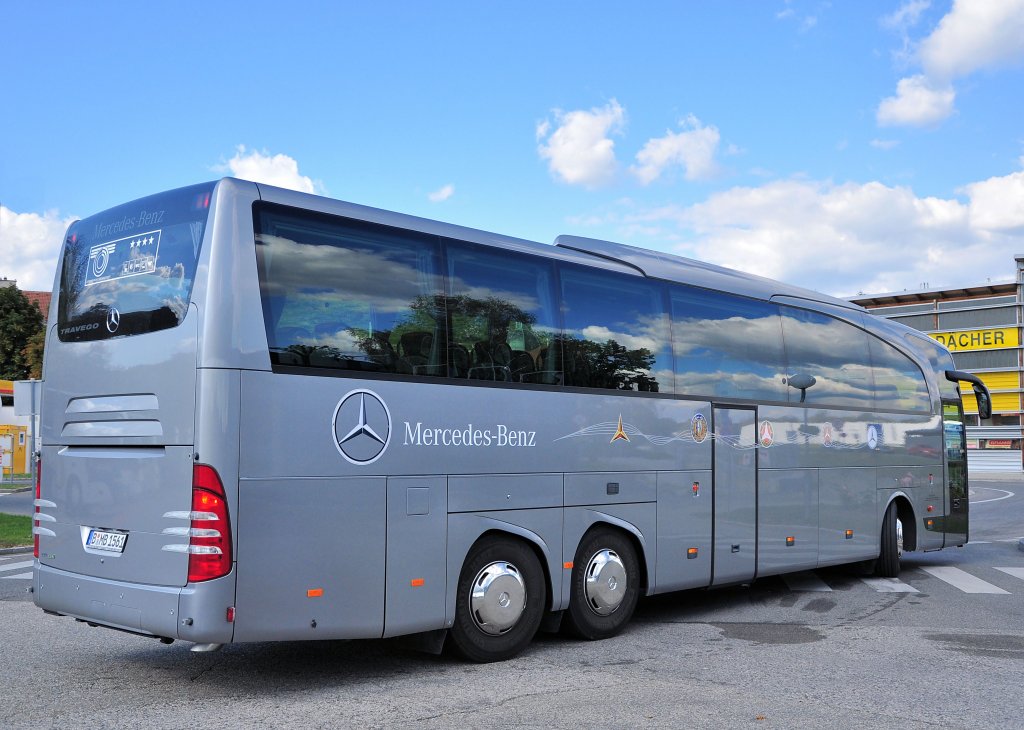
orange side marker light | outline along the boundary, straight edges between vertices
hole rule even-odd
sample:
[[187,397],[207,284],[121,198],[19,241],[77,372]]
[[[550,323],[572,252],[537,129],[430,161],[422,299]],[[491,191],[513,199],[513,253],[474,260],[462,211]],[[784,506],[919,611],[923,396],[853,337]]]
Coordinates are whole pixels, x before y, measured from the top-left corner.
[[322,597],[324,592],[322,588],[317,588],[315,589],[311,589],[307,590],[307,597],[313,598],[314,597]]
[[567,562],[563,562],[563,568],[567,570],[569,570],[573,569],[574,565],[575,564],[571,561]]
[[425,579],[421,578],[415,578],[411,579],[410,583],[412,587],[422,587],[425,583]]

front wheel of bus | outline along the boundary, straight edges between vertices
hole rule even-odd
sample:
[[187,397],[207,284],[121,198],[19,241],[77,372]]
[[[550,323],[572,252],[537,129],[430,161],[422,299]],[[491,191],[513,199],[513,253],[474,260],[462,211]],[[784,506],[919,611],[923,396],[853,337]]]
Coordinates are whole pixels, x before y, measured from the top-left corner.
[[509,538],[489,537],[476,544],[466,559],[459,579],[455,620],[450,633],[455,650],[466,659],[477,662],[491,662],[507,659],[521,652],[532,640],[540,625],[546,601],[545,579],[540,562],[533,551],[523,543]]
[[882,526],[880,555],[876,563],[875,573],[879,576],[893,578],[898,577],[900,570],[900,560],[903,550],[903,535],[902,524],[898,517],[897,506],[894,502],[887,507]]
[[576,553],[573,566],[570,603],[567,628],[571,634],[584,639],[593,640],[608,638],[620,632],[631,618],[639,598],[640,578],[638,560],[631,541],[620,532],[601,528],[589,534],[580,545]]

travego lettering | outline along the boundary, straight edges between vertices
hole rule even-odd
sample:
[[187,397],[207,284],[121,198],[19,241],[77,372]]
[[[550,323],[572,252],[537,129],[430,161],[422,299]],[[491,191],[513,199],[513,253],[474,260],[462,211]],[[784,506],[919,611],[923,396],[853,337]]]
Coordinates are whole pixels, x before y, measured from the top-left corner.
[[90,324],[86,324],[65,328],[60,331],[61,335],[65,335],[97,329],[100,327],[99,323],[92,323]]
[[424,427],[420,421],[414,425],[406,420],[405,424],[403,445],[410,446],[477,447],[486,447],[495,446],[499,447],[528,448],[536,446],[536,431],[511,429],[503,424],[498,424],[493,430],[476,428],[471,423],[463,428],[440,428]]

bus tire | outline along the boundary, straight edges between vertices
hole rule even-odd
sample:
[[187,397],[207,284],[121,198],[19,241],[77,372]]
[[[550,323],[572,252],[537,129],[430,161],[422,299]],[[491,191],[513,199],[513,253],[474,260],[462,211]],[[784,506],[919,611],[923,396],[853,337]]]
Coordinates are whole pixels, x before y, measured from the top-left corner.
[[631,617],[638,601],[640,586],[640,573],[637,555],[631,541],[619,531],[602,527],[587,534],[575,553],[571,582],[570,605],[566,617],[566,630],[573,635],[590,641],[613,637],[623,629]]
[[880,555],[875,566],[875,574],[881,577],[896,578],[900,572],[900,562],[903,546],[902,525],[898,517],[897,505],[894,501],[888,507],[882,522]]
[[471,550],[462,568],[457,589],[455,621],[449,633],[455,651],[467,660],[482,663],[504,660],[519,654],[531,642],[541,623],[547,599],[543,567],[532,549],[519,540],[494,536],[478,541]]

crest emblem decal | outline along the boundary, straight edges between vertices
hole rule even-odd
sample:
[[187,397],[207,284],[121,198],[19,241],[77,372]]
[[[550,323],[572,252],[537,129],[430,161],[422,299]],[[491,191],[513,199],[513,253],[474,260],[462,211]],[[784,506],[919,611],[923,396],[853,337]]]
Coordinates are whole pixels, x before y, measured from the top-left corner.
[[695,443],[702,443],[706,438],[708,434],[708,425],[707,420],[703,414],[698,413],[693,416],[691,420],[691,434]]
[[770,421],[765,420],[761,422],[759,429],[759,437],[758,441],[761,447],[768,448],[774,443],[774,436],[773,427]]

